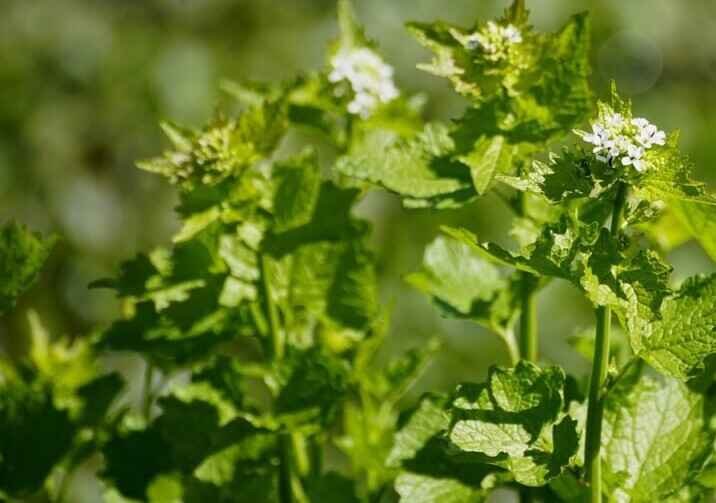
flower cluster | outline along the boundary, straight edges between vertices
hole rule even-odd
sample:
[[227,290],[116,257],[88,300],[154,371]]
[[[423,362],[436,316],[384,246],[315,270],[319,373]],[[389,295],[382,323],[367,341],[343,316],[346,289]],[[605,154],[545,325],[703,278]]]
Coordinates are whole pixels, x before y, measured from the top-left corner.
[[628,120],[621,114],[613,112],[603,116],[601,121],[592,124],[592,132],[574,131],[586,142],[594,145],[593,152],[599,161],[607,163],[612,163],[618,160],[625,166],[633,166],[638,172],[644,172],[647,166],[643,158],[646,151],[654,145],[665,145],[666,134],[644,118],[636,118]]
[[497,61],[507,58],[508,50],[511,45],[518,44],[523,41],[521,31],[512,24],[504,26],[489,20],[484,29],[478,32],[472,34],[467,37],[467,48],[473,50],[480,48],[485,53],[485,57],[491,61]]
[[328,77],[331,82],[348,81],[354,93],[354,97],[348,105],[348,111],[366,119],[380,103],[386,103],[398,97],[399,92],[393,81],[393,68],[385,63],[376,53],[364,47],[355,49],[339,51],[331,60],[332,70]]

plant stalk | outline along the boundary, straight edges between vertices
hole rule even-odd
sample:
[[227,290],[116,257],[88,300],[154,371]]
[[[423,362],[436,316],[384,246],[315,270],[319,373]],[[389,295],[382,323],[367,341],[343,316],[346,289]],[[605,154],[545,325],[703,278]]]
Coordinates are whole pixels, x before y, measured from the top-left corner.
[[520,326],[520,334],[519,341],[521,358],[531,362],[537,362],[538,358],[538,332],[536,302],[536,288],[537,278],[533,275],[526,272],[522,272]]
[[[603,410],[603,390],[608,371],[610,346],[611,310],[608,306],[599,306],[596,310],[596,336],[592,370],[590,380],[586,432],[585,455],[585,467],[586,475],[590,485],[591,503],[602,503],[601,468],[600,450],[601,446],[601,434]],[[628,190],[626,184],[622,183],[618,187],[611,218],[610,234],[614,237],[618,236],[624,220],[624,211]]]
[[[264,255],[260,255],[260,271],[264,293],[265,307],[269,322],[269,330],[271,342],[271,351],[274,363],[278,363],[283,359],[285,352],[285,341],[279,323],[277,307],[274,302],[268,272],[268,258]],[[279,503],[293,503],[292,474],[292,438],[289,432],[279,433]]]
[[154,366],[151,362],[147,361],[144,376],[142,403],[142,412],[147,424],[151,419],[151,412],[153,401],[153,393],[152,386],[154,378]]
[[[520,294],[521,300],[520,323],[519,342],[520,358],[532,362],[538,361],[538,330],[536,304],[536,290],[538,278],[532,274],[527,272],[521,272],[521,290]],[[518,210],[519,217],[525,218],[527,213],[526,203],[527,205],[526,192],[519,193]]]
[[[536,296],[537,287],[539,279],[534,275],[523,270],[521,273],[519,337],[518,341],[519,349],[519,358],[535,363],[538,361],[539,336],[538,331]],[[520,503],[532,503],[534,499],[534,490],[530,487],[520,487],[518,493]],[[527,217],[527,196],[526,192],[519,192],[517,212],[522,219]],[[515,9],[524,9],[524,5],[519,6],[516,2]]]

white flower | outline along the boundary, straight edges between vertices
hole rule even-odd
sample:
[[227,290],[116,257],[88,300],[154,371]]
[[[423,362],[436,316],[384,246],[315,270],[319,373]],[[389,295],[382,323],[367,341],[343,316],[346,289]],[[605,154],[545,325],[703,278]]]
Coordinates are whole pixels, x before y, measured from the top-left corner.
[[582,138],[585,142],[590,143],[598,147],[602,147],[608,139],[608,134],[607,130],[598,124],[592,124],[592,133],[588,133],[578,132]]
[[650,148],[653,144],[660,145],[665,145],[666,134],[644,118],[636,118],[632,120],[632,124],[637,127],[637,141],[646,148]]
[[644,172],[649,167],[644,158],[645,152],[654,145],[664,145],[666,140],[666,134],[644,118],[635,118],[628,121],[622,114],[614,112],[609,112],[602,114],[600,121],[592,124],[592,133],[575,130],[576,134],[586,142],[594,146],[592,151],[598,161],[611,164],[619,160],[623,166],[631,166],[639,172]]
[[336,83],[342,81],[348,81],[355,96],[348,106],[348,111],[363,118],[367,118],[380,103],[386,103],[398,97],[399,92],[393,81],[393,68],[385,63],[376,53],[366,47],[338,52],[331,60],[332,71],[328,75],[329,81]]
[[628,147],[626,154],[621,159],[622,164],[626,166],[631,165],[638,171],[641,172],[645,171],[646,166],[644,164],[642,157],[644,153],[644,149],[633,144]]

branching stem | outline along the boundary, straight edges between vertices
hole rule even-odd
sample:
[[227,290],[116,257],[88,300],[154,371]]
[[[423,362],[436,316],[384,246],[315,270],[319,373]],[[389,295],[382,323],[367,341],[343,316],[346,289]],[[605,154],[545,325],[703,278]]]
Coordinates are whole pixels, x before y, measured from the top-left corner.
[[[602,503],[601,466],[600,454],[601,442],[601,434],[603,411],[604,385],[607,375],[609,361],[611,317],[611,309],[606,306],[599,306],[596,310],[596,336],[592,370],[590,381],[586,430],[585,459],[585,466],[586,476],[590,485],[591,503]],[[617,237],[624,221],[624,211],[628,190],[627,186],[623,183],[618,187],[612,214],[610,231],[612,236]]]

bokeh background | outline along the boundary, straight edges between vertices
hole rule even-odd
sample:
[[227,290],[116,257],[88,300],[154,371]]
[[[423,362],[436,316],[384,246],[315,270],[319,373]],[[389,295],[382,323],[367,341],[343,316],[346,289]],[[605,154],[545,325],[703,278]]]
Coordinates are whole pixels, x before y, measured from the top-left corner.
[[[115,273],[119,261],[167,241],[178,226],[172,211],[176,199],[173,191],[161,178],[134,169],[134,161],[157,154],[165,146],[157,123],[166,119],[197,126],[209,117],[221,100],[220,79],[283,80],[323,65],[326,45],[337,33],[334,0],[0,0],[0,221],[13,218],[44,232],[54,232],[64,237],[39,285],[23,299],[17,313],[0,321],[0,353],[21,354],[26,345],[25,308],[36,307],[53,333],[80,336],[116,317],[118,306],[111,293],[85,288],[89,281]],[[634,101],[636,111],[665,129],[681,128],[683,145],[697,166],[696,176],[714,186],[716,182],[716,8],[714,0],[527,0],[535,26],[542,30],[556,30],[572,13],[590,9],[593,23],[593,87],[602,96],[611,77]],[[383,298],[394,307],[389,352],[440,337],[446,346],[414,390],[451,387],[456,381],[480,378],[490,364],[507,362],[499,339],[471,324],[442,319],[426,298],[410,289],[400,278],[419,265],[425,245],[435,237],[440,224],[465,224],[486,239],[504,240],[509,214],[497,199],[487,197],[460,211],[403,210],[395,197],[375,192],[362,202],[358,211],[374,223],[374,245],[379,259]],[[476,19],[498,16],[509,2],[501,0],[355,0],[358,15],[395,69],[397,83],[407,92],[423,92],[428,96],[427,118],[444,120],[459,116],[465,104],[444,81],[414,69],[427,55],[402,27],[406,21],[443,19],[469,26]],[[569,336],[592,323],[591,309],[569,286],[555,282],[539,296],[542,357],[563,363],[571,372],[584,373],[587,365],[566,343]],[[697,245],[688,244],[670,253],[677,280],[690,274],[716,270]]]

